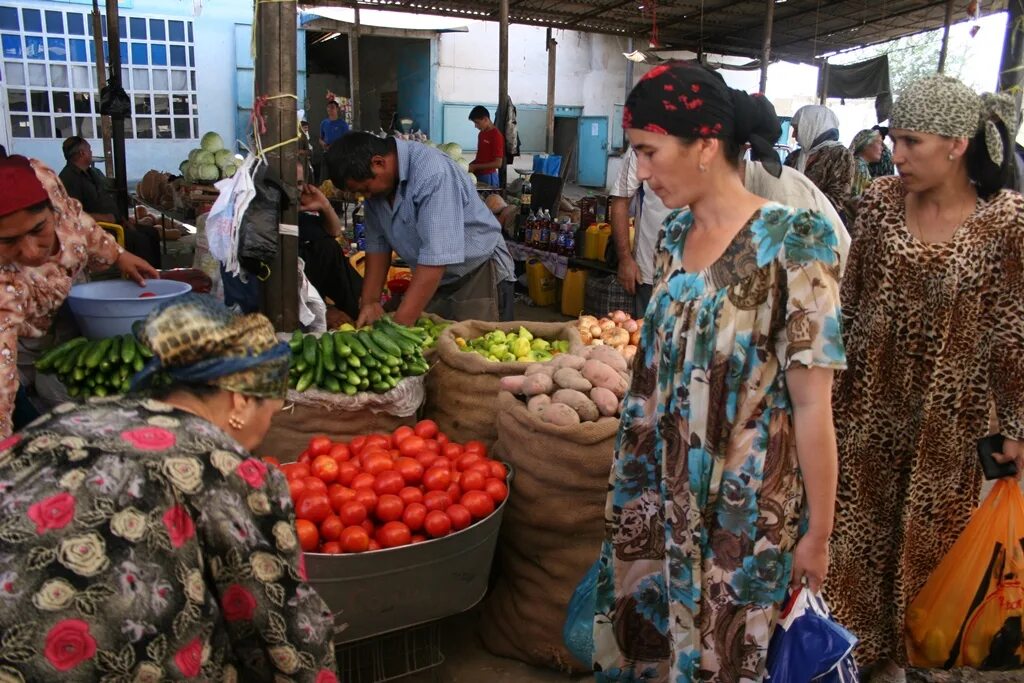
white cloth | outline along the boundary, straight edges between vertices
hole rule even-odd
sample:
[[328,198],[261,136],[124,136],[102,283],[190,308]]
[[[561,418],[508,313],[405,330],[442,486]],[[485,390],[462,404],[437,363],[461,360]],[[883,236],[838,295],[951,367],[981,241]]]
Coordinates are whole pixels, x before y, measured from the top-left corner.
[[643,200],[638,219],[635,223],[634,248],[634,258],[638,265],[641,282],[648,285],[653,284],[655,267],[655,252],[659,233],[665,220],[672,211],[666,207],[646,183],[641,183],[637,178],[637,158],[635,150],[631,148],[628,153],[619,176],[612,186],[610,194],[616,197],[633,198],[643,185]]
[[764,168],[760,162],[746,160],[744,172],[744,186],[750,192],[768,200],[792,207],[815,210],[824,215],[834,227],[839,241],[840,273],[845,271],[851,238],[842,220],[827,197],[803,174],[789,167],[783,167],[781,176],[776,178]]
[[807,105],[799,109],[794,115],[791,123],[797,128],[797,141],[800,147],[801,151],[797,158],[797,170],[801,173],[805,172],[807,162],[814,153],[825,147],[843,144],[839,141],[827,140],[815,146],[814,141],[820,136],[830,130],[839,129],[839,121],[836,115],[828,108],[822,105]]

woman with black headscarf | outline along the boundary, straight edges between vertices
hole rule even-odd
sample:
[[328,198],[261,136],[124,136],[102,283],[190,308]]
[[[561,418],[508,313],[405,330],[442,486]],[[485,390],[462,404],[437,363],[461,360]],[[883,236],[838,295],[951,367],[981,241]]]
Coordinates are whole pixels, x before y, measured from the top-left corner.
[[624,406],[606,506],[607,537],[603,546],[596,591],[594,662],[598,681],[759,681],[764,674],[769,639],[788,585],[805,582],[819,588],[826,575],[836,487],[836,447],[829,403],[833,371],[846,364],[839,327],[838,242],[834,227],[819,213],[771,203],[745,190],[737,168],[743,144],[776,176],[782,171],[772,145],[779,135],[779,122],[768,100],[728,88],[719,75],[700,66],[671,61],[650,71],[628,97],[623,125],[638,154],[638,174],[669,207],[689,207],[668,216],[659,241],[654,289]]

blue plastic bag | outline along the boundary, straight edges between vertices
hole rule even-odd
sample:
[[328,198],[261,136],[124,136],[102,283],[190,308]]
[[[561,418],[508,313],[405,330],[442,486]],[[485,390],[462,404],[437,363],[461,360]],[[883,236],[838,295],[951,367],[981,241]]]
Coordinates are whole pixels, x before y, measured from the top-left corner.
[[858,683],[858,672],[852,653],[858,641],[856,637],[832,619],[827,606],[821,596],[802,587],[790,596],[775,628],[768,647],[766,682],[787,683]]
[[568,606],[567,617],[563,630],[563,640],[570,653],[583,664],[592,665],[594,648],[593,627],[596,608],[596,587],[601,560],[596,560],[576,588]]

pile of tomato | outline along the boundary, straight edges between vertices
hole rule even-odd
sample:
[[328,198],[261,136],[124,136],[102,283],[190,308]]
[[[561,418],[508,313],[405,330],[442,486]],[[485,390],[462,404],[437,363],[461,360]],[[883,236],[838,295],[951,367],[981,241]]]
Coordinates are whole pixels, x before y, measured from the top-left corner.
[[296,462],[282,465],[296,510],[296,529],[303,551],[332,554],[357,553],[417,543],[455,533],[492,514],[508,494],[506,466],[488,457],[486,446],[477,440],[461,444],[450,441],[433,420],[424,420],[411,427],[402,425],[391,434],[375,434],[358,437],[349,442],[334,442],[325,436],[314,437]]

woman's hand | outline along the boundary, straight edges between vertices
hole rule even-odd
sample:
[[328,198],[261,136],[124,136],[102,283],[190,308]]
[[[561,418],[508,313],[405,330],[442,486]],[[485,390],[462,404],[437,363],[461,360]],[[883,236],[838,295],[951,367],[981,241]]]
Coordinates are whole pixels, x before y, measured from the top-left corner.
[[818,592],[821,588],[827,575],[829,566],[829,543],[828,538],[810,534],[806,534],[798,542],[794,553],[791,585],[794,589],[800,587],[806,577],[807,586],[814,592]]
[[1022,442],[1009,439],[1005,439],[1003,444],[1002,453],[993,453],[993,459],[1002,464],[1012,461],[1016,463],[1017,473],[1014,477],[1007,477],[1007,479],[1020,480],[1024,472],[1024,446],[1022,446]]
[[143,259],[126,251],[117,258],[116,264],[121,273],[141,286],[145,286],[145,281],[147,278],[154,279],[159,279],[159,273],[153,266]]

